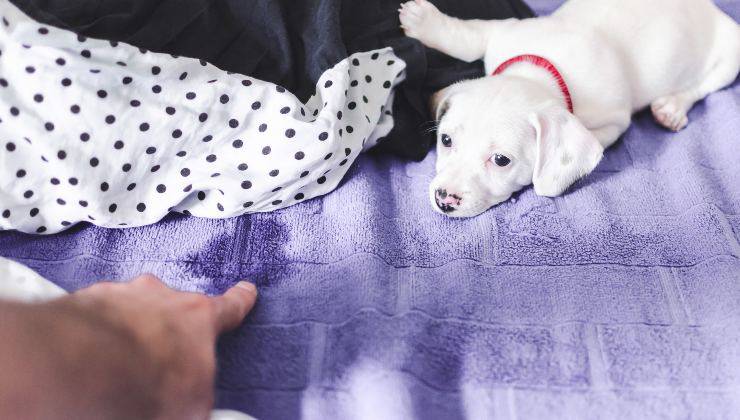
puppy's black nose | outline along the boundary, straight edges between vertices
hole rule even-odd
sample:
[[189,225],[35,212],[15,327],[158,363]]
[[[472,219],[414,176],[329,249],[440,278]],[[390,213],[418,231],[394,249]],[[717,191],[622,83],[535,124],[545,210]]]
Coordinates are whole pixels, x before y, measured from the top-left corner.
[[459,205],[460,201],[459,197],[454,194],[448,194],[446,190],[442,189],[436,189],[435,192],[435,202],[439,209],[445,213],[449,213],[455,210],[455,205]]

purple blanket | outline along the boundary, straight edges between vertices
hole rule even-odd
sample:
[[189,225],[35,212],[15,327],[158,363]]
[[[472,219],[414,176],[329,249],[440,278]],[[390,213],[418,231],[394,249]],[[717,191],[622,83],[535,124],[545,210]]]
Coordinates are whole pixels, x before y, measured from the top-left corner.
[[[123,279],[151,271],[176,288],[218,293],[241,278],[257,282],[261,300],[243,327],[219,341],[218,407],[238,409],[261,418],[310,418],[345,417],[351,411],[388,410],[400,417],[433,418],[737,418],[740,407],[740,81],[733,86],[709,97],[691,112],[689,128],[675,135],[658,128],[647,113],[639,114],[623,139],[610,149],[596,171],[558,199],[539,198],[530,190],[474,219],[451,220],[431,212],[426,190],[433,173],[434,155],[417,164],[389,157],[361,156],[335,193],[284,210],[225,220],[212,220],[172,215],[154,226],[122,230],[79,226],[56,236],[40,237],[8,232],[0,233],[0,254],[27,265],[70,291],[103,279]],[[740,19],[740,1],[720,3],[736,19]],[[553,9],[554,1],[533,1],[540,11]]]

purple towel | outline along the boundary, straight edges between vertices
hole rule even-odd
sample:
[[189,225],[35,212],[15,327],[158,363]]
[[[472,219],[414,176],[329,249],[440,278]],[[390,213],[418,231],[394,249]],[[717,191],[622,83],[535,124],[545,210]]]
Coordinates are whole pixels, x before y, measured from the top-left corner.
[[[389,157],[361,156],[335,193],[274,213],[218,221],[173,215],[154,226],[124,230],[78,227],[49,238],[10,233],[0,233],[0,254],[32,267],[69,291],[103,279],[124,279],[145,271],[154,273],[176,288],[217,293],[244,277],[257,282],[261,295],[257,308],[242,327],[219,342],[218,407],[239,409],[260,418],[330,417],[377,401],[419,418],[737,418],[740,408],[740,217],[740,81],[710,97],[691,111],[689,127],[676,135],[660,129],[646,112],[638,115],[623,139],[610,149],[596,171],[558,199],[539,198],[530,190],[474,219],[452,220],[433,213],[425,193],[433,171],[434,155],[417,164]],[[736,19],[740,19],[740,1],[720,3]]]

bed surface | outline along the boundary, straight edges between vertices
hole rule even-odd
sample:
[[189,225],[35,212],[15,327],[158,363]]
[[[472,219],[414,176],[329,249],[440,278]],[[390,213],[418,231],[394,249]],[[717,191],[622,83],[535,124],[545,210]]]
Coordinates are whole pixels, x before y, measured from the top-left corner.
[[[261,300],[245,325],[219,341],[218,407],[240,410],[259,418],[318,418],[380,407],[419,418],[736,418],[740,406],[740,82],[711,96],[691,111],[689,127],[676,135],[660,129],[645,112],[637,115],[630,130],[607,153],[595,172],[557,199],[537,197],[531,188],[475,219],[451,220],[433,213],[425,192],[433,174],[434,154],[417,164],[388,156],[362,155],[337,190],[325,197],[272,213],[214,220],[172,215],[154,226],[122,230],[80,226],[58,235],[42,237],[9,232],[0,233],[0,254],[27,265],[70,291],[104,279],[125,279],[146,271],[154,273],[176,288],[217,294],[242,278],[257,282]],[[740,19],[740,1],[719,2],[736,19]],[[530,2],[540,12],[552,10],[559,0]]]

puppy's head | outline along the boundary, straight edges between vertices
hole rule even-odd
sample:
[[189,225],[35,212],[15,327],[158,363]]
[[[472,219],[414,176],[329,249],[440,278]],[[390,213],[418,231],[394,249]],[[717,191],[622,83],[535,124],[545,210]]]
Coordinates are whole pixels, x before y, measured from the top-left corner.
[[603,149],[595,137],[569,112],[560,99],[539,85],[522,78],[507,76],[493,76],[455,84],[435,94],[432,100],[432,107],[438,123],[436,176],[431,183],[429,192],[432,206],[437,211],[452,217],[469,217],[474,216],[507,199],[515,192],[533,183],[537,195],[553,197],[562,194],[573,182],[592,171],[602,157]]

